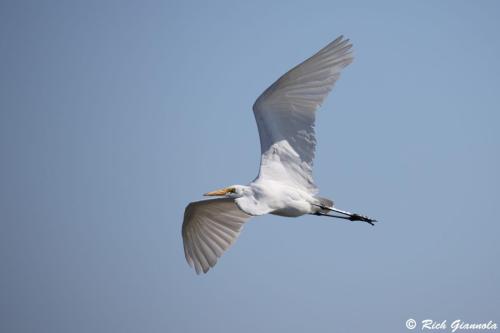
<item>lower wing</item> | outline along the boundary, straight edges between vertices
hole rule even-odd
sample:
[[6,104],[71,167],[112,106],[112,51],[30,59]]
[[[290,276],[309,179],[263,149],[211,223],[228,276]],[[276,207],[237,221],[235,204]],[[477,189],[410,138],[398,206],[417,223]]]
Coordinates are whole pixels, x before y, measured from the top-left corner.
[[184,221],[182,227],[182,234],[184,246],[185,257],[190,266],[195,268],[197,274],[205,273],[217,263],[218,258],[232,245],[239,235],[245,222],[251,217],[238,208],[233,199],[229,198],[219,198],[221,199],[205,200],[191,203],[185,208]]

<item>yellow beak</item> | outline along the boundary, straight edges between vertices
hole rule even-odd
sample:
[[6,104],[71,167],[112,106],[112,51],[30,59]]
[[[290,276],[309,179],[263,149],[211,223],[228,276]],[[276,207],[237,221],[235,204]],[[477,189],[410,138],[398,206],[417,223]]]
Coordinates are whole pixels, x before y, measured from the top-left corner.
[[231,190],[228,188],[222,188],[224,189],[219,189],[211,192],[205,193],[204,196],[223,196],[227,194]]

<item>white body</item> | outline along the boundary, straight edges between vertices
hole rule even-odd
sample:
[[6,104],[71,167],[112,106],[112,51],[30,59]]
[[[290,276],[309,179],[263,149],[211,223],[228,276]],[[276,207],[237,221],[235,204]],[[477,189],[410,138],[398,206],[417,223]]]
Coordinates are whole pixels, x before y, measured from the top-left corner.
[[319,210],[319,207],[314,205],[319,203],[316,198],[307,192],[287,184],[270,180],[264,180],[258,179],[254,182],[250,183],[244,196],[235,199],[236,205],[243,211],[248,214],[253,216],[266,214],[268,213],[288,217],[297,217],[306,214],[314,213]]

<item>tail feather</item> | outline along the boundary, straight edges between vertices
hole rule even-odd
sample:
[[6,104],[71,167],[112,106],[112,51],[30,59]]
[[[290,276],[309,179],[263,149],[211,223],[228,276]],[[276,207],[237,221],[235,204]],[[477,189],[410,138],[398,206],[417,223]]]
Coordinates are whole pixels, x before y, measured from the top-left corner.
[[331,200],[327,198],[321,197],[315,197],[319,202],[318,206],[320,206],[321,210],[320,212],[324,213],[328,213],[330,210],[327,208],[333,208],[334,206],[334,202]]
[[316,197],[318,200],[321,206],[328,207],[332,207],[334,206],[334,202],[331,200],[327,198],[321,197]]

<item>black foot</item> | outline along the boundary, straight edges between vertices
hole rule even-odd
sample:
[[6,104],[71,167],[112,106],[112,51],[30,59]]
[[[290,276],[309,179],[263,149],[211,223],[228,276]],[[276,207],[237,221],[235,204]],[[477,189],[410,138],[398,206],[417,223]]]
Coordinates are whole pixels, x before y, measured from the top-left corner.
[[366,222],[373,226],[374,226],[374,223],[378,221],[377,220],[369,218],[368,217],[356,214],[353,214],[349,216],[349,220],[352,221],[361,221]]

